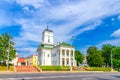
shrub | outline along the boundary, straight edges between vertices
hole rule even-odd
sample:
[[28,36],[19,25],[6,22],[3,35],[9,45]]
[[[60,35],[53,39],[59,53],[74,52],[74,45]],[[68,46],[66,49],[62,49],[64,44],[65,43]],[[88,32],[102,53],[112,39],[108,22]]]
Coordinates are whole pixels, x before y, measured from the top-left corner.
[[[7,67],[8,66],[0,66],[0,71],[6,71]],[[12,66],[10,66],[9,69],[9,71],[14,71],[14,67]]]
[[85,70],[90,71],[111,71],[111,68],[107,68],[99,67],[89,67]]
[[70,69],[69,66],[40,66],[39,68],[43,71],[68,71]]
[[99,67],[77,67],[72,70],[79,71],[111,71],[111,68],[107,68]]

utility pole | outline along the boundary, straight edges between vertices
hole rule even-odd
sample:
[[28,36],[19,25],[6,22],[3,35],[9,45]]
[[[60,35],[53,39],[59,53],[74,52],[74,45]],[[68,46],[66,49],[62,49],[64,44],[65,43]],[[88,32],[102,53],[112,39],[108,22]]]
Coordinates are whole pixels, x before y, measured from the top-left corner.
[[7,70],[9,70],[9,61],[10,49],[10,35],[9,37],[8,46],[8,50],[7,61]]
[[[9,38],[8,43],[8,49],[7,62],[7,70],[9,70],[9,65],[10,53],[10,46],[11,38],[9,34],[8,40]],[[15,2],[17,1],[13,0],[13,12],[11,14],[11,19],[12,17],[11,21],[11,25],[12,27],[14,20],[14,18],[15,14],[14,16],[15,8]],[[11,28],[10,31],[11,33]]]
[[71,49],[70,60],[71,64],[70,65],[70,71],[72,71],[72,51]]

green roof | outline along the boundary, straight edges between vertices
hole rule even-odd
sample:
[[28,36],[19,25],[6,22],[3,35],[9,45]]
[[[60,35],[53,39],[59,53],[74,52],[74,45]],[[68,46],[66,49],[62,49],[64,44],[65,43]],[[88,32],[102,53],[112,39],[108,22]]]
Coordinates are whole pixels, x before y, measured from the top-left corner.
[[38,49],[42,48],[45,49],[51,49],[55,46],[54,45],[46,44],[42,44],[38,46]]
[[55,46],[56,45],[47,44],[43,44],[39,45],[37,50],[44,49],[52,49],[56,47],[57,46],[68,47],[72,47],[73,48],[75,47],[70,44],[63,42],[59,43],[59,44]]
[[62,46],[71,47],[75,47],[70,44],[63,42],[61,44],[60,42],[58,46]]

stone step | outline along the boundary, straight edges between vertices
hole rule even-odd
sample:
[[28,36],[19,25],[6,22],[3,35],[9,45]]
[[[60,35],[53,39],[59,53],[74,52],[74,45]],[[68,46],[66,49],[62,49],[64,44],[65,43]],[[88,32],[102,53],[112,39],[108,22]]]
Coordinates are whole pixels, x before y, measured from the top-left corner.
[[16,72],[39,72],[39,71],[36,67],[32,66],[15,66]]

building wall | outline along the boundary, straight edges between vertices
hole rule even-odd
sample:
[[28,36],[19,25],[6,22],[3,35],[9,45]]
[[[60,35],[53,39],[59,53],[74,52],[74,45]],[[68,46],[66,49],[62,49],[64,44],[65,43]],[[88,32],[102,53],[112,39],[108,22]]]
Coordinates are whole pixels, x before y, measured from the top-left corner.
[[52,62],[52,65],[56,65],[59,66],[60,64],[60,47],[56,47],[52,49],[52,60],[51,58]]
[[25,59],[28,64],[28,65],[32,65],[37,66],[38,64],[38,55],[36,54],[34,54],[26,58]]
[[42,65],[42,51],[38,51],[38,65]]
[[33,59],[32,62],[33,60],[33,65],[36,66],[38,65],[38,55],[33,55]]
[[17,57],[10,62],[10,63],[16,66],[18,61],[18,57]]
[[30,56],[24,59],[27,61],[28,65],[32,65],[33,63],[33,59],[32,61],[33,57],[34,56]]
[[39,56],[42,56],[38,59],[40,60],[40,65],[52,65],[51,62],[51,50],[49,49],[43,49],[41,50],[43,51],[39,52]]

